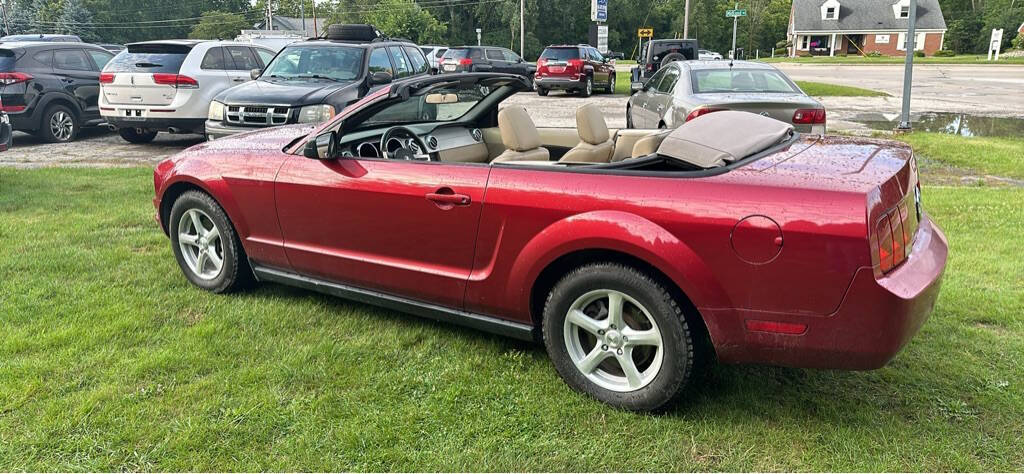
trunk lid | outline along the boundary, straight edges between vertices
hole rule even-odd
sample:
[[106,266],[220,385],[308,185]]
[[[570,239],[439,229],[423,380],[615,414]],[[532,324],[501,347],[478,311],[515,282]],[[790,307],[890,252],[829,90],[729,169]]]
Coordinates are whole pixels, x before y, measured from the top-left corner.
[[788,123],[793,123],[794,113],[799,109],[819,109],[823,107],[812,99],[802,94],[773,93],[769,94],[757,93],[704,93],[692,95],[695,100],[704,102],[708,108],[718,108],[755,113]]
[[163,106],[171,104],[177,94],[180,83],[172,79],[178,75],[182,64],[192,48],[192,45],[175,43],[143,43],[128,45],[126,49],[109,62],[103,71],[107,82],[102,84],[102,92],[107,102],[116,105]]

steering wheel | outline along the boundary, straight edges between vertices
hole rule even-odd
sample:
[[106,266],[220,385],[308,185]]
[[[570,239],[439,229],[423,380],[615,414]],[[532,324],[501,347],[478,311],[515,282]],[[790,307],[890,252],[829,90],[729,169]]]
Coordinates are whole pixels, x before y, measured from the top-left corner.
[[430,157],[425,144],[413,131],[406,127],[402,126],[395,126],[390,128],[382,135],[380,143],[380,149],[383,157],[387,159],[430,161]]

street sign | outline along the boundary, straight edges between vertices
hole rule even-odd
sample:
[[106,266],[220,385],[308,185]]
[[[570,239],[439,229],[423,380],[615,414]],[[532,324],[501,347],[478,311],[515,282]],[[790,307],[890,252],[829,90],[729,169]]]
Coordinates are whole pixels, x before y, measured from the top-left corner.
[[608,5],[608,0],[592,0],[591,16],[593,21],[603,22],[607,21],[608,15],[607,11]]
[[641,38],[652,38],[653,36],[653,28],[641,28],[639,29],[638,30],[638,37]]
[[732,10],[727,10],[726,15],[727,18],[743,17],[747,16],[747,12],[746,9],[736,9]]
[[990,37],[990,41],[988,51],[988,60],[992,60],[994,55],[994,59],[998,61],[1000,52],[1003,33],[1003,29],[993,29]]

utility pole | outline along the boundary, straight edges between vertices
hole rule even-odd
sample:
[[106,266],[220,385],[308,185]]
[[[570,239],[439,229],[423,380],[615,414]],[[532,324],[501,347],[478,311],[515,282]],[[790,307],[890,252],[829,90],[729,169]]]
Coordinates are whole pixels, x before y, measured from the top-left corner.
[[[732,39],[732,45],[730,59],[732,60],[736,60],[736,46],[737,28],[738,16],[734,16],[734,21]],[[738,1],[735,5],[734,9],[738,11]]]
[[916,0],[910,0],[908,28],[906,42],[905,53],[906,51],[901,118],[897,130],[906,131],[911,131],[910,112],[910,105],[912,82],[912,73],[915,47],[916,31],[915,33],[916,13]]
[[4,35],[11,35],[11,30],[7,15],[6,8],[6,0],[0,0],[0,15],[2,15],[2,19],[4,28]]
[[690,9],[690,0],[686,0],[684,8],[684,20],[683,39],[689,39],[688,30],[688,20]]
[[317,0],[313,0],[311,1],[312,7],[312,13],[313,23],[314,37],[318,37],[317,24],[316,6],[315,1]]
[[524,57],[525,27],[524,13],[525,9],[525,0],[521,0],[520,5],[520,57]]
[[272,24],[273,16],[272,11],[271,0],[267,0],[266,7],[266,30],[272,30]]
[[300,15],[301,19],[302,29],[305,35],[306,29],[306,20],[304,12],[304,0],[303,0],[301,1],[300,2]]

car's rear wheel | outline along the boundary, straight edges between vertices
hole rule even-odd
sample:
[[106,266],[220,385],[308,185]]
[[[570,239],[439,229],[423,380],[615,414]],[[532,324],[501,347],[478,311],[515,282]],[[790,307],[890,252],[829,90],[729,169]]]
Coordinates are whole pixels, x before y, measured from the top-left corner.
[[583,266],[571,272],[558,282],[549,294],[544,311],[543,331],[545,346],[558,372],[570,387],[616,407],[640,411],[657,410],[669,406],[682,392],[693,372],[696,356],[694,341],[685,316],[670,292],[659,282],[635,268],[613,263],[599,263]]
[[536,91],[539,96],[547,96],[549,91],[546,89],[542,87],[536,86]]
[[581,97],[590,97],[593,92],[593,77],[587,76],[584,81],[582,88],[580,89],[580,93]]
[[253,275],[237,234],[226,214],[213,198],[201,191],[186,191],[174,203],[167,224],[175,257],[187,279],[196,286],[215,293],[223,293],[243,288],[252,282]]
[[71,109],[63,105],[56,104],[48,107],[43,113],[41,126],[38,135],[42,140],[52,143],[66,143],[74,140],[78,133],[80,126],[77,118]]
[[138,144],[145,144],[153,141],[157,135],[157,131],[147,131],[142,129],[130,128],[122,128],[118,130],[119,135],[125,140],[131,143]]

